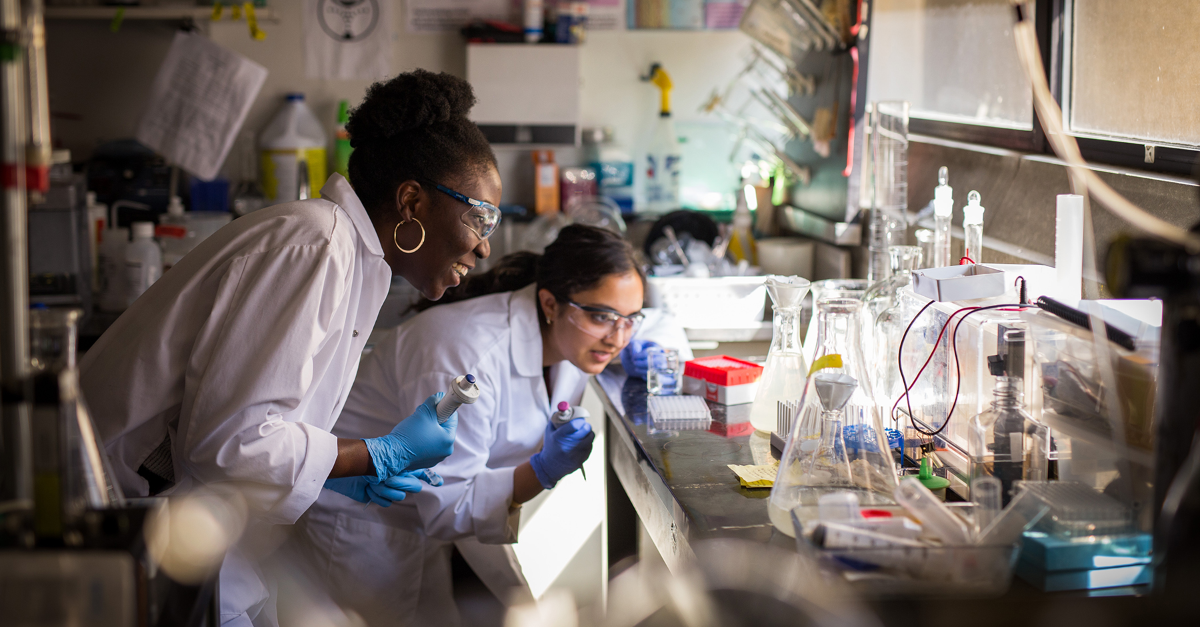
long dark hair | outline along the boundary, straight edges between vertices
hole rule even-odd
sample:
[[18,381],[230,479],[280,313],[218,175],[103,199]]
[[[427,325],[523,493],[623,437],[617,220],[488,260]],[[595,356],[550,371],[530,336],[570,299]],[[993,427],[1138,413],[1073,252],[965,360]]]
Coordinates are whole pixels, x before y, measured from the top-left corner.
[[[491,294],[517,290],[536,282],[539,289],[547,289],[560,303],[565,303],[574,294],[594,288],[607,276],[636,273],[644,284],[645,279],[635,249],[619,235],[606,229],[585,225],[573,224],[562,229],[554,242],[547,246],[543,254],[524,251],[507,255],[487,272],[467,277],[460,285],[447,290],[441,299],[434,301],[423,299],[412,308],[420,312],[431,307]],[[539,306],[539,320],[543,317]]]
[[480,172],[496,167],[495,155],[483,134],[466,116],[476,101],[471,85],[463,79],[444,73],[435,73],[418,69],[369,86],[363,101],[351,112],[346,127],[354,150],[349,160],[348,171],[350,183],[373,221],[380,219],[394,204],[398,185],[409,180],[443,182],[467,168]]

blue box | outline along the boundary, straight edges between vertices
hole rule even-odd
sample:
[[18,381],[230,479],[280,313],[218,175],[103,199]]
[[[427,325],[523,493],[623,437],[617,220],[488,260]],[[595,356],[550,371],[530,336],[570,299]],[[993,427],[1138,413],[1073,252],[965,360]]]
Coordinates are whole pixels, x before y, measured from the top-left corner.
[[1067,539],[1037,531],[1028,531],[1022,538],[1021,560],[1038,569],[1051,572],[1114,568],[1148,564],[1151,560],[1152,537],[1148,533]]

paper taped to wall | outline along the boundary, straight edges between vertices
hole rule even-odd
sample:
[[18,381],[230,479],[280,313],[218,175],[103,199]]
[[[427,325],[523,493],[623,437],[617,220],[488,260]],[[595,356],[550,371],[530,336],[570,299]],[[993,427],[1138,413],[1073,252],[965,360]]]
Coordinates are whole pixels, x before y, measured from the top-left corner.
[[135,138],[203,181],[215,178],[267,76],[266,68],[214,43],[202,35],[192,32],[178,32],[154,81],[147,106],[139,122]]

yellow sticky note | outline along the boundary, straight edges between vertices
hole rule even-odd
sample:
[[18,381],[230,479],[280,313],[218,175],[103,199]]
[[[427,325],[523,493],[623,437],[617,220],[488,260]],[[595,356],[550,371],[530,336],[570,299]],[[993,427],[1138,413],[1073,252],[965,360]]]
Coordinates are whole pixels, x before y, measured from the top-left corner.
[[735,465],[731,464],[727,466],[738,476],[741,486],[748,488],[769,488],[773,486],[774,480],[778,472],[779,464],[777,460],[771,464],[765,465]]

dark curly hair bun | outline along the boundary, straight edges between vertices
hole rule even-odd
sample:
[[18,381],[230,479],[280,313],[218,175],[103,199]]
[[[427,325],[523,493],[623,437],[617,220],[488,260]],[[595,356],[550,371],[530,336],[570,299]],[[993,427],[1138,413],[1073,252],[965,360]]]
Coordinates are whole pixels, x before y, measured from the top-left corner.
[[363,100],[351,113],[346,126],[354,149],[349,162],[349,180],[372,219],[380,217],[391,209],[398,186],[408,180],[443,182],[465,174],[478,174],[496,166],[494,153],[480,129],[466,117],[476,102],[472,86],[463,79],[444,73],[435,73],[419,69],[370,85]]
[[445,123],[455,118],[465,118],[476,102],[472,87],[463,79],[444,73],[435,73],[419,69],[412,72],[401,74],[388,81],[373,84],[368,89],[363,103],[353,111],[347,124],[352,146],[358,148],[362,142],[387,140],[414,129]]

